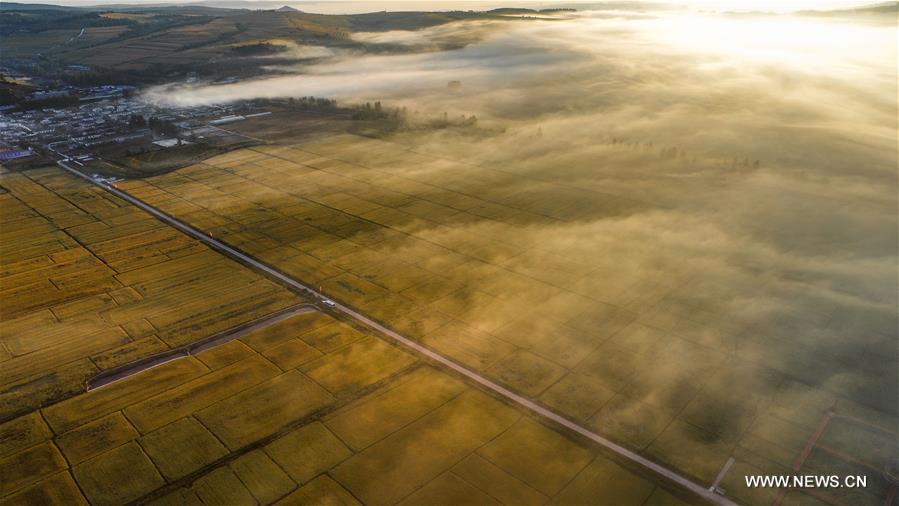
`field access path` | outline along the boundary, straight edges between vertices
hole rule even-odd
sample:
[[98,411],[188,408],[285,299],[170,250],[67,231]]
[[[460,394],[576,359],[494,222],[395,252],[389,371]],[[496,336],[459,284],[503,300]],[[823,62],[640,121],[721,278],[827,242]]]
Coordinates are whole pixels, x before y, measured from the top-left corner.
[[[600,435],[502,386],[440,354],[433,351],[335,300],[330,309],[341,313],[393,339],[400,344],[437,363],[479,384],[484,388],[519,406],[523,407],[537,415],[590,440],[609,451],[647,470],[665,480],[682,487],[708,502],[724,506],[736,505],[733,501],[715,492],[712,487],[707,488]],[[192,226],[108,183],[98,181],[70,166],[64,161],[59,161],[58,165],[70,173],[132,204],[163,222],[225,255],[317,300],[328,300],[324,295],[297,280]]]

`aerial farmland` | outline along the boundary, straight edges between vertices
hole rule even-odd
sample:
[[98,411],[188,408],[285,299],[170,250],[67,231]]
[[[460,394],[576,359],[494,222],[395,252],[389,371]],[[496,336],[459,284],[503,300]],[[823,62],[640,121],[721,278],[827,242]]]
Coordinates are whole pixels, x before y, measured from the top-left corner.
[[895,505],[899,499],[899,179],[897,173],[895,5],[808,0],[809,9],[759,0],[692,0],[677,6],[643,2],[486,6],[456,3],[412,10],[375,2],[279,4],[210,0],[188,5],[106,4],[97,7],[4,3],[0,14],[0,505],[465,505],[680,506]]
[[[428,502],[445,496],[517,504],[540,504],[556,496],[574,500],[594,493],[596,476],[623,482],[622,489],[598,491],[615,501],[680,501],[673,492],[579,439],[549,426],[353,322],[327,312],[127,204],[74,177],[50,168],[19,174],[3,173],[4,238],[15,232],[17,248],[4,249],[4,282],[26,278],[29,295],[4,289],[2,424],[0,430],[3,504],[119,504],[136,501],[160,504],[257,502],[312,503],[334,499],[344,503]],[[143,368],[132,365],[211,335],[220,337],[214,345]],[[118,368],[116,381],[83,392],[86,380]],[[194,220],[225,225],[214,213],[172,202],[172,209],[194,209]],[[315,264],[294,262],[298,273],[322,270]],[[566,456],[564,463],[544,457],[558,453]],[[263,236],[244,232],[247,241],[263,240]],[[574,479],[586,469],[591,479]]]
[[[850,453],[859,473],[885,464],[891,418],[841,398],[838,394],[808,387],[796,375],[810,379],[815,369],[798,369],[794,363],[775,368],[778,350],[763,332],[747,341],[739,321],[726,321],[703,294],[656,282],[635,286],[628,273],[559,251],[542,241],[530,241],[525,226],[550,225],[572,220],[564,207],[571,202],[554,194],[579,194],[562,185],[542,184],[544,198],[523,209],[512,200],[470,188],[487,178],[503,189],[503,172],[492,173],[482,165],[452,161],[401,145],[349,135],[318,142],[238,151],[165,175],[124,184],[128,192],[172,213],[187,203],[213,202],[229,225],[209,228],[213,234],[262,258],[279,269],[315,284],[321,292],[360,310],[434,350],[632,450],[641,452],[700,482],[712,482],[729,455],[741,470],[789,468],[834,406],[867,416],[840,418],[841,436],[829,432],[818,444]],[[595,213],[630,213],[642,203],[621,197],[596,198]],[[804,466],[846,466],[843,458],[818,450]],[[684,315],[696,305],[704,305],[704,326]],[[776,491],[760,497],[747,489],[743,501],[774,500]],[[260,220],[261,213],[276,213],[277,220]],[[676,365],[646,367],[655,361]],[[773,326],[765,331],[772,334],[785,331]],[[739,491],[736,482],[721,485]],[[190,222],[191,212],[179,216]]]

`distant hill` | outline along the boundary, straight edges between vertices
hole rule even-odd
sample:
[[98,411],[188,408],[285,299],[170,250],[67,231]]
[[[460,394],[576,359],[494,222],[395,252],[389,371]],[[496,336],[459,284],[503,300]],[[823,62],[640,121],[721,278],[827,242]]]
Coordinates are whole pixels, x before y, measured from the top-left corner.
[[252,9],[212,7],[212,2],[173,5],[124,4],[87,7],[63,7],[46,4],[3,2],[0,11],[0,33],[4,34],[0,65],[14,63],[32,72],[39,67],[42,76],[63,79],[79,86],[109,83],[141,85],[178,79],[190,75],[205,79],[239,78],[262,74],[273,58],[290,58],[283,49],[285,40],[300,45],[324,46],[381,53],[416,51],[407,46],[357,41],[352,33],[421,29],[459,21],[488,19],[515,22],[509,14],[519,14],[523,18],[540,12],[529,9],[499,9],[491,11],[403,12],[376,12],[346,15],[310,14],[284,5],[267,7],[239,0],[213,0],[217,4],[227,3],[236,6],[254,5]]
[[0,11],[40,11],[44,10],[67,11],[78,11],[83,10],[83,8],[48,4],[28,3],[7,2],[0,2]]
[[797,14],[811,16],[837,17],[856,16],[894,16],[893,21],[895,21],[895,17],[899,11],[899,2],[892,1],[854,8],[822,11],[818,10],[808,10],[796,12]]

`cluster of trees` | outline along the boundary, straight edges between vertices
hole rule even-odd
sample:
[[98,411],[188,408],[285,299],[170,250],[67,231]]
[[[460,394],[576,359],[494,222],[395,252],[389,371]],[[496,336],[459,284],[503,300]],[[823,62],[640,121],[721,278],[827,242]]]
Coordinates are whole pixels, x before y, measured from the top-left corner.
[[286,46],[273,44],[268,42],[264,42],[262,43],[248,44],[231,47],[231,51],[238,56],[258,56],[276,54],[287,50]]
[[147,123],[150,128],[154,133],[165,136],[174,136],[178,134],[179,130],[177,126],[170,121],[158,119],[160,118],[151,117]]
[[756,169],[760,167],[760,160],[757,159],[753,161],[746,157],[741,159],[737,158],[733,158],[731,161],[731,167],[736,168],[736,167],[747,168],[754,168]]
[[74,106],[80,103],[79,97],[67,94],[37,99],[29,99],[19,100],[15,102],[17,110],[23,111],[48,108],[59,109]]
[[682,156],[686,156],[687,152],[675,146],[673,147],[665,147],[661,148],[659,152],[661,158],[677,158]]
[[129,121],[129,127],[133,129],[143,128],[147,126],[147,122],[145,118],[141,115],[137,114],[131,114]]
[[[732,168],[758,168],[762,165],[759,159],[752,160],[747,157],[741,158],[736,157],[728,159],[721,159],[722,166],[729,166]],[[674,146],[658,148],[660,158],[665,159],[685,158],[691,156],[687,150]],[[655,146],[652,142],[647,143],[636,141],[630,141],[614,137],[610,141],[611,144],[626,147],[633,149],[650,150],[654,150]]]
[[9,89],[4,87],[5,88],[0,88],[0,106],[11,105],[15,104],[19,98]]
[[389,108],[382,106],[381,102],[377,101],[358,105],[353,108],[352,120],[376,121],[378,128],[384,131],[411,130],[434,130],[451,129],[462,130],[469,133],[486,133],[499,131],[495,129],[485,129],[478,126],[478,118],[474,115],[461,114],[454,117],[445,112],[435,117],[421,117],[419,111],[413,111],[410,116],[405,107],[397,108]]
[[304,110],[320,110],[333,111],[338,109],[338,105],[336,100],[309,96],[297,98],[292,97],[288,99],[288,106],[293,109]]
[[466,116],[463,114],[454,119],[449,117],[447,112],[443,112],[442,119],[429,121],[429,126],[433,128],[464,127],[476,127],[478,122],[476,115]]
[[114,69],[93,67],[88,71],[79,71],[69,72],[67,71],[47,72],[47,74],[54,75],[61,79],[77,87],[87,87],[105,84],[112,84],[139,85],[150,82],[158,81],[162,75],[166,75],[157,67],[152,67],[144,70],[136,69],[123,72]]
[[149,120],[138,114],[132,114],[129,119],[129,128],[136,129],[148,127],[156,134],[166,136],[176,136],[179,132],[179,128],[173,122],[154,117],[149,118]]
[[34,88],[7,81],[3,75],[0,75],[0,106],[14,105],[24,100],[30,93],[34,91]]
[[367,101],[364,105],[360,105],[356,107],[352,115],[352,119],[357,120],[371,120],[394,119],[401,119],[400,116],[405,116],[405,112],[395,108],[390,110],[384,109],[380,101],[377,101],[373,104]]

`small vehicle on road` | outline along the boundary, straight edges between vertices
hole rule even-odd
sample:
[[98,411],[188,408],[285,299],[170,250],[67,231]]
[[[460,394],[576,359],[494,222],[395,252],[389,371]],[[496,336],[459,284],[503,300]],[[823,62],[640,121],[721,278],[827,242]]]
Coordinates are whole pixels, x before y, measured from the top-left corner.
[[328,299],[324,299],[323,302],[326,306],[331,307],[336,307],[336,303],[332,300]]

